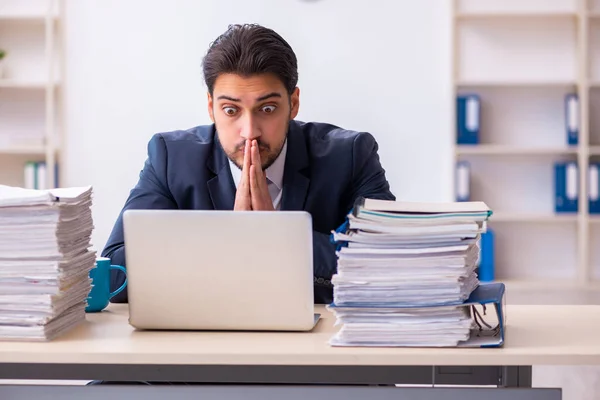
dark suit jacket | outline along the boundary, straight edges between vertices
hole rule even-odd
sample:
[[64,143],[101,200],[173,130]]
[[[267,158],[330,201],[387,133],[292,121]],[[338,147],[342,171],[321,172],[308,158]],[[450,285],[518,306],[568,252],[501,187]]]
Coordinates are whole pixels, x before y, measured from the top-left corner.
[[[332,301],[332,287],[330,280],[336,269],[337,263],[334,246],[330,240],[330,232],[342,224],[357,198],[362,197],[394,200],[377,152],[378,146],[372,135],[342,129],[328,124],[291,121],[288,133],[288,147],[284,171],[281,210],[304,210],[312,214],[313,232],[315,303],[328,303]],[[148,144],[148,157],[140,174],[139,181],[132,190],[116,222],[102,255],[111,258],[113,264],[126,266],[122,218],[123,212],[128,209],[177,209],[232,210],[236,191],[226,155],[215,133],[215,125],[195,127],[189,130],[155,134]],[[115,290],[124,280],[124,275],[119,271],[112,271],[111,290]],[[127,290],[112,298],[112,302],[127,302]],[[265,291],[277,281],[265,280]]]

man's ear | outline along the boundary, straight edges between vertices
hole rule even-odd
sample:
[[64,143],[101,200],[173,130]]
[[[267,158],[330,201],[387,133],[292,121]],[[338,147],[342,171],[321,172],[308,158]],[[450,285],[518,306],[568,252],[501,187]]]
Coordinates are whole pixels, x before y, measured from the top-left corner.
[[291,120],[295,119],[299,111],[299,100],[300,90],[297,86],[291,95],[290,99],[291,107],[290,118]]
[[210,118],[213,123],[215,122],[214,120],[213,105],[213,101],[212,97],[210,93],[207,93],[208,107],[208,111]]

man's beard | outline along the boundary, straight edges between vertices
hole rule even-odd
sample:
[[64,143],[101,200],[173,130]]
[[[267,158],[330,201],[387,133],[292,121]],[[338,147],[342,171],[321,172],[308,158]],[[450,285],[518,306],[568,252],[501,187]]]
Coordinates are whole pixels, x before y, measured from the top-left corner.
[[[276,160],[283,148],[289,127],[289,122],[287,122],[285,131],[286,133],[281,142],[277,144],[274,148],[267,143],[263,142],[260,137],[256,139],[261,161],[263,171],[270,167]],[[227,157],[241,170],[243,169],[244,150],[246,145],[244,140],[243,140],[235,146],[232,152],[226,152]],[[236,155],[241,154],[240,161],[239,163],[236,159]]]

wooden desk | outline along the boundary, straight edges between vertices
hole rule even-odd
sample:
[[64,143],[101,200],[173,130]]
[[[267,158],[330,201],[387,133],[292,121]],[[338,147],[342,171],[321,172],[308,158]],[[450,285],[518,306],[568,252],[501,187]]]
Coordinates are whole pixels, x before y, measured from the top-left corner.
[[0,342],[0,363],[99,364],[208,365],[262,365],[285,366],[320,365],[345,366],[379,366],[482,365],[600,365],[600,306],[507,306],[507,340],[504,348],[475,349],[455,348],[343,348],[330,346],[327,342],[337,329],[334,325],[334,317],[321,305],[315,310],[323,315],[313,332],[299,333],[265,332],[180,332],[137,331],[127,323],[127,305],[113,304],[101,313],[87,315],[87,321],[66,335],[48,343]]
[[[322,378],[325,366],[330,380],[342,383],[352,379],[367,383],[392,381],[398,383],[408,370],[399,367],[410,367],[410,371],[418,371],[420,366],[425,367],[427,377],[431,376],[431,366],[438,366],[442,372],[449,366],[484,367],[497,369],[501,366],[566,365],[600,365],[600,306],[507,306],[507,340],[504,348],[492,349],[470,349],[460,348],[438,349],[414,348],[338,348],[329,346],[328,341],[335,331],[334,318],[324,307],[318,306],[316,311],[323,315],[313,332],[299,333],[261,332],[171,332],[137,331],[127,323],[127,305],[113,304],[100,314],[88,314],[87,321],[63,337],[47,343],[0,342],[0,379],[89,379],[152,380],[159,373],[162,379],[186,380],[209,379],[222,380],[213,372],[218,368],[231,379],[244,376],[244,380],[263,380],[262,374],[285,381],[289,378],[297,383]],[[468,372],[468,368],[450,370],[454,375],[460,370]],[[505,383],[508,378],[503,370]]]
[[0,342],[0,379],[82,379],[205,382],[215,383],[360,384],[394,383],[439,384],[480,384],[523,387],[531,386],[531,365],[581,365],[600,364],[600,342],[597,337],[600,326],[600,306],[507,306],[507,340],[504,348],[490,349],[449,348],[445,349],[410,348],[338,348],[329,346],[328,341],[335,331],[333,316],[321,306],[316,309],[323,317],[312,332],[300,333],[266,332],[172,332],[136,331],[127,322],[127,305],[112,305],[102,313],[88,315],[87,321],[63,337],[47,343]]

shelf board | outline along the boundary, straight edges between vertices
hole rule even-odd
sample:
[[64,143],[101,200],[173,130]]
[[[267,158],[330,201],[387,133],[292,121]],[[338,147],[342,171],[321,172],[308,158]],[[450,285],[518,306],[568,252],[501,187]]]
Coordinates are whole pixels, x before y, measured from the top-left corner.
[[594,11],[589,11],[587,15],[588,15],[589,18],[594,19],[600,19],[600,11],[596,10],[592,10]]
[[[31,81],[27,80],[9,79],[0,79],[0,88],[25,89],[45,89],[47,85],[45,81],[37,81],[33,80]],[[50,86],[52,87],[56,86],[56,83],[51,83]]]
[[24,146],[18,147],[0,147],[0,155],[45,155],[47,150],[43,147],[26,147]]
[[600,224],[600,215],[596,214],[590,214],[589,217],[589,222],[593,224]]
[[530,147],[506,145],[484,144],[480,144],[476,145],[457,145],[456,150],[456,155],[537,155],[572,155],[577,154],[578,151],[576,147]]
[[600,80],[590,81],[589,83],[589,87],[595,88],[600,87]]
[[496,81],[492,80],[458,80],[455,84],[459,87],[490,87],[507,88],[514,87],[518,88],[539,87],[547,87],[551,88],[562,87],[570,87],[578,85],[576,81],[566,80],[543,80],[538,81],[530,80],[500,80]]
[[581,305],[590,304],[599,304],[600,300],[600,286],[598,282],[592,280],[585,283],[578,282],[575,277],[565,277],[567,278],[510,279],[498,279],[497,281],[505,284],[506,288],[506,299],[507,303],[518,304],[541,304],[545,305],[554,304],[577,304]]
[[566,290],[564,291],[573,290],[587,290],[594,291],[600,289],[600,283],[595,281],[591,281],[584,283],[580,283],[575,280],[575,278],[567,278],[563,279],[557,278],[553,279],[543,278],[537,279],[527,278],[525,279],[499,279],[494,282],[501,282],[505,284],[507,289],[507,294],[512,290],[547,290],[556,291]]
[[584,286],[573,282],[569,282],[565,283],[565,280],[555,279],[539,278],[541,279],[533,279],[499,279],[494,282],[500,282],[505,284],[508,289],[518,290],[529,289],[556,289],[567,286],[572,288],[573,287],[577,287]]
[[563,214],[565,215],[550,213],[530,213],[498,212],[494,212],[489,219],[489,223],[502,222],[534,223],[576,223],[578,220],[578,215],[574,213],[572,214]]
[[[0,13],[0,21],[26,22],[44,22],[48,16],[45,14],[21,13],[13,13],[15,14],[8,13],[4,14]],[[58,18],[55,14],[50,16],[51,21],[56,21]]]
[[590,145],[589,148],[589,155],[593,156],[600,155],[600,145]]
[[511,18],[573,18],[578,16],[577,12],[559,11],[555,12],[513,11],[502,11],[496,12],[490,11],[488,12],[459,12],[455,15],[457,19],[479,19],[500,18],[504,19]]

